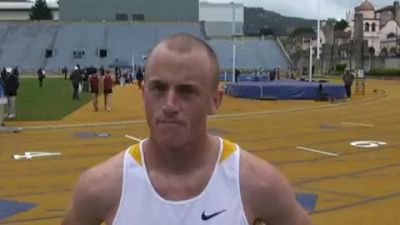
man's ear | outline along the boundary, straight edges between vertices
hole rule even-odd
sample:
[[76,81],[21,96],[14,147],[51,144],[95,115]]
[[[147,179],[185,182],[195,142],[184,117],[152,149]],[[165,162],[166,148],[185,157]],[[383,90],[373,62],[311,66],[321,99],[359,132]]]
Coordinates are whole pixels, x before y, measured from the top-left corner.
[[144,79],[141,81],[142,83],[140,90],[142,99],[142,107],[145,108],[145,91],[146,93],[145,88],[145,81]]
[[219,86],[217,90],[215,92],[213,98],[212,96],[212,101],[210,106],[209,113],[207,114],[211,115],[216,114],[222,102],[223,97],[224,93],[224,92],[223,88]]

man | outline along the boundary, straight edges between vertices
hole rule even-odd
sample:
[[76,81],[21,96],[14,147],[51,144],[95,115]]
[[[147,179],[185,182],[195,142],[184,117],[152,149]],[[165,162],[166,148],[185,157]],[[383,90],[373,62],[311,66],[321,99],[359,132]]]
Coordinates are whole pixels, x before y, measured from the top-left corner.
[[89,78],[90,88],[90,93],[92,93],[92,103],[95,111],[98,111],[98,102],[99,84],[99,77],[97,74],[97,70],[95,69],[91,71],[92,73]]
[[19,85],[19,80],[17,76],[13,73],[12,72],[12,68],[7,66],[6,71],[6,77],[4,81],[4,83],[5,95],[7,99],[7,117],[11,119],[16,117],[16,100],[17,92]]
[[111,75],[111,71],[107,69],[105,73],[106,73],[103,79],[104,95],[104,106],[106,111],[111,111],[111,97],[113,85],[113,80]]
[[42,88],[43,86],[43,81],[45,78],[45,71],[41,68],[39,68],[37,72],[39,83],[39,87]]
[[346,70],[344,76],[343,74],[343,79],[342,77],[344,84],[347,97],[347,99],[350,99],[351,97],[351,87],[354,79],[354,75],[348,70]]
[[73,71],[70,75],[70,78],[69,78],[72,84],[73,88],[73,95],[72,99],[75,100],[79,100],[79,86],[82,80],[81,70],[80,70],[78,66],[75,66]]
[[142,71],[141,67],[138,67],[138,72],[137,70],[136,77],[139,90],[140,89],[142,89],[142,84],[144,77],[144,75]]
[[234,77],[235,81],[235,82],[239,82],[240,70],[236,68],[235,67],[234,73],[235,79]]
[[64,79],[67,80],[67,78],[68,70],[66,66],[64,66],[61,71],[64,76]]
[[222,101],[223,91],[218,87],[219,69],[215,52],[205,42],[189,35],[183,34],[173,36],[160,42],[151,52],[148,59],[142,92],[147,122],[150,129],[150,137],[107,161],[90,169],[83,174],[75,188],[71,205],[61,224],[66,225],[98,225],[103,221],[109,225],[147,225],[166,224],[183,225],[192,224],[237,225],[252,224],[256,221],[263,220],[269,225],[304,225],[311,224],[310,219],[297,202],[288,181],[270,164],[242,150],[235,144],[207,133],[207,116],[216,113]]

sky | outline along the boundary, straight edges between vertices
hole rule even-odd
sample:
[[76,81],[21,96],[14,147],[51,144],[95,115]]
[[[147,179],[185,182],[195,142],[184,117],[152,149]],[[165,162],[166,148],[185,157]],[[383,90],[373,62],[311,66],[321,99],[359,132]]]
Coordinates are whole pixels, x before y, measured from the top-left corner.
[[[286,16],[306,18],[309,19],[314,19],[318,18],[318,0],[199,0],[203,1],[221,3],[227,3],[231,2],[240,3],[244,3],[246,7],[261,7],[267,10],[273,11]],[[344,19],[346,11],[350,10],[354,10],[354,8],[366,0],[319,0],[320,6],[320,18],[325,19],[329,18]],[[394,0],[369,0],[374,6],[376,10],[388,5],[393,5]]]

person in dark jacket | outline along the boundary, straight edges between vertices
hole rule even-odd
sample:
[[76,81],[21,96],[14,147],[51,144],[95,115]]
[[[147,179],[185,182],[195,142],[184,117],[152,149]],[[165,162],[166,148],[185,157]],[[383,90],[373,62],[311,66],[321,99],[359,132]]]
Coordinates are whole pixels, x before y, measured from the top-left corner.
[[20,72],[18,66],[15,66],[12,71],[12,74],[16,76],[18,78],[19,78]]
[[3,67],[2,71],[0,73],[0,82],[3,86],[4,88],[4,82],[6,78],[6,73],[7,75],[6,71],[6,67]]
[[64,79],[67,80],[67,78],[68,70],[66,66],[65,65],[62,69],[62,71],[61,71],[64,76]]
[[39,83],[39,87],[42,87],[43,85],[43,81],[45,78],[45,71],[41,68],[39,68],[37,72]]
[[70,78],[69,78],[72,84],[73,88],[73,95],[72,99],[75,100],[79,100],[79,87],[81,80],[82,82],[82,77],[81,73],[79,69],[79,67],[75,66],[74,69],[70,75]]
[[137,82],[139,89],[142,89],[142,84],[144,77],[144,75],[142,71],[141,67],[139,67],[137,72],[136,75]]
[[12,68],[7,66],[6,71],[6,76],[4,82],[5,95],[7,98],[7,111],[6,113],[8,118],[15,118],[16,114],[16,107],[15,109],[17,92],[19,85],[19,81],[17,76],[13,73],[12,72]]
[[354,76],[348,69],[343,76],[343,80],[346,93],[348,99],[352,98],[351,97],[351,88],[354,78]]

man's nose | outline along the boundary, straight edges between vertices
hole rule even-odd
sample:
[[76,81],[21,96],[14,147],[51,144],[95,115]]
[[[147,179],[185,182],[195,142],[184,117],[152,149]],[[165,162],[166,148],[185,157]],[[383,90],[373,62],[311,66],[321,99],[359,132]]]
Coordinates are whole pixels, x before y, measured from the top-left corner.
[[178,111],[179,106],[178,105],[178,97],[174,90],[169,90],[166,95],[164,104],[163,105],[162,109],[164,113],[169,114],[176,114]]

